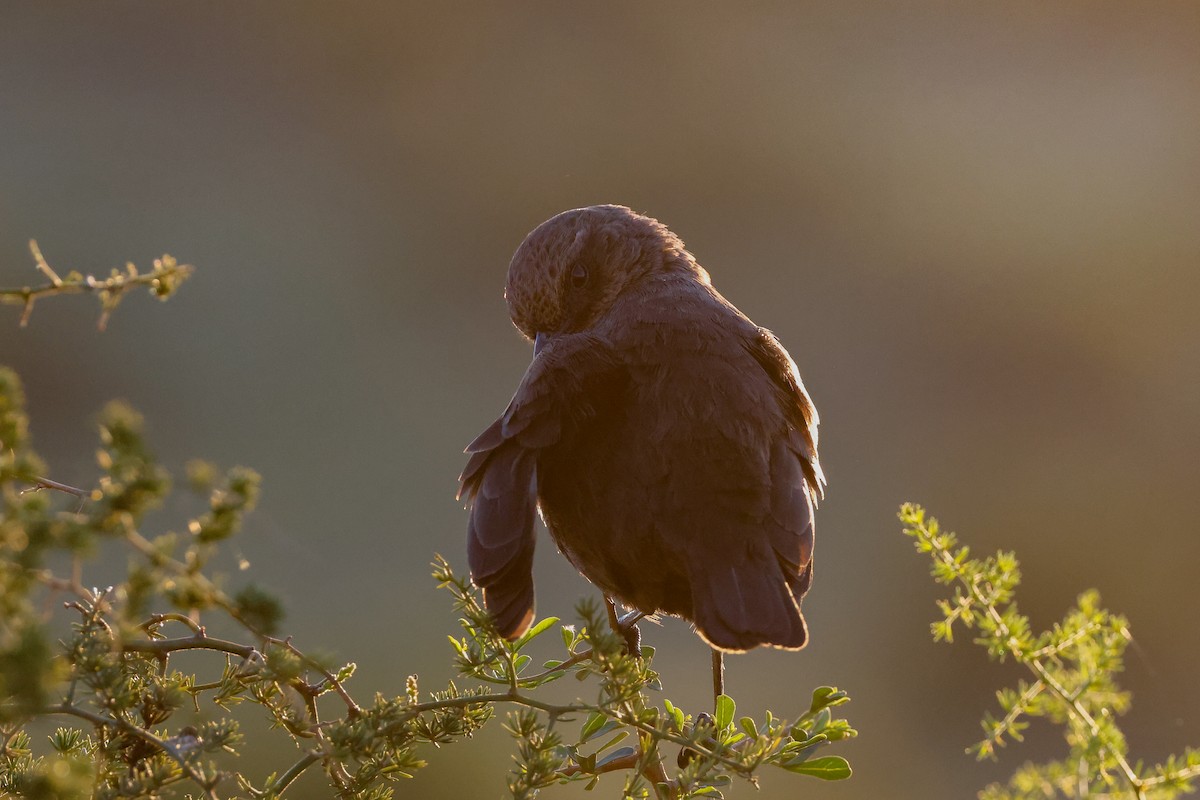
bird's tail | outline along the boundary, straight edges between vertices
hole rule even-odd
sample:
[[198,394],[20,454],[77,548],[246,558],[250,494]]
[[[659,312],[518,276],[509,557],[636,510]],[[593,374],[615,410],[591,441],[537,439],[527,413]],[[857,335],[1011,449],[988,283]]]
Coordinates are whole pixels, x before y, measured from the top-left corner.
[[733,565],[726,563],[701,564],[702,575],[693,574],[693,620],[700,636],[714,648],[728,652],[740,652],[762,645],[796,651],[806,645],[808,638],[807,625],[801,612],[799,599],[785,578],[784,571],[773,564],[765,568],[752,562]]

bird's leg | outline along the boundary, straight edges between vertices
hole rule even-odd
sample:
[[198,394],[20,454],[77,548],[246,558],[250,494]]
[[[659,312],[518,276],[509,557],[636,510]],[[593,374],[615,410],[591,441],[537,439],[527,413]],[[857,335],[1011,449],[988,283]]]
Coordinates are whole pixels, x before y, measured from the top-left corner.
[[623,617],[618,617],[616,604],[613,599],[606,595],[604,597],[610,624],[613,631],[623,637],[625,641],[625,649],[627,654],[639,657],[641,650],[641,635],[636,623],[645,615],[638,611],[631,611]]
[[[711,648],[711,656],[714,702],[714,716],[716,712],[717,700],[724,692],[724,675],[723,652],[715,648]],[[691,748],[685,746],[681,748],[677,758],[678,765],[681,769],[686,767],[697,756],[697,752]],[[709,726],[714,725],[714,718],[706,713],[702,712],[696,716],[694,727]]]
[[712,648],[712,671],[714,698],[714,712],[716,709],[717,698],[724,693],[724,674],[723,655],[722,651]]
[[604,600],[611,628],[614,632],[621,633],[615,601],[610,597],[604,594]]

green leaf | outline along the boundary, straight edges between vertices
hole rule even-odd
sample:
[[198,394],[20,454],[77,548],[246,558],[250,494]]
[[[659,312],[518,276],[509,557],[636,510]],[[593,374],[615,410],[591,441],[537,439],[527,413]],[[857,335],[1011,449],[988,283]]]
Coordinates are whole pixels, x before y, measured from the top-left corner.
[[596,762],[595,767],[598,769],[606,764],[632,755],[636,753],[635,747],[626,746],[616,750]]
[[599,731],[606,723],[607,717],[597,712],[591,712],[580,733],[580,743],[585,742]]
[[611,747],[628,737],[629,732],[625,730],[621,730],[598,748],[595,753],[599,753]]
[[758,738],[758,730],[754,721],[751,717],[745,716],[739,720],[739,724],[742,729],[750,738]]
[[852,773],[850,766],[846,760],[839,756],[828,756],[790,765],[783,765],[786,770],[819,778],[823,780],[842,780],[850,777]]
[[812,700],[810,707],[810,713],[816,713],[823,708],[839,705],[843,703],[848,702],[849,698],[845,692],[831,686],[822,686],[813,691]]
[[715,718],[716,724],[718,730],[725,730],[731,726],[734,718],[735,710],[735,703],[732,698],[727,695],[722,694],[717,698]]
[[538,622],[523,635],[512,647],[514,652],[520,650],[536,637],[547,630],[559,621],[559,617],[548,617]]
[[682,710],[673,705],[669,699],[664,699],[664,706],[668,715],[671,719],[673,724],[673,729],[677,732],[683,731],[685,722],[685,718]]

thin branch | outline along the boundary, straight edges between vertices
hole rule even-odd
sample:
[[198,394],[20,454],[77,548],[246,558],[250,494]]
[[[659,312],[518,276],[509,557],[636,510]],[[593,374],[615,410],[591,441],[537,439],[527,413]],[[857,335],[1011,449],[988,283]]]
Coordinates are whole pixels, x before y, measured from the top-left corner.
[[290,637],[282,640],[271,637],[264,637],[264,640],[268,643],[283,647],[298,657],[308,666],[321,674],[332,688],[342,699],[347,706],[351,718],[361,716],[362,712],[361,708],[348,693],[342,685],[341,681],[327,669],[295,647],[292,643]]
[[255,647],[225,640],[209,637],[202,631],[191,636],[172,639],[142,640],[121,642],[122,652],[133,652],[157,655],[163,655],[179,651],[201,649],[225,652],[240,656],[244,659],[250,658],[258,652]]
[[[258,631],[243,619],[235,603],[214,583],[201,573],[195,573],[184,563],[160,552],[136,530],[131,521],[125,519],[125,538],[131,545],[154,563],[172,570],[175,574],[188,577],[210,592],[214,603],[250,632],[262,638],[265,643],[284,647],[299,658],[309,668],[321,674],[346,705],[351,718],[362,715],[362,710],[338,679],[316,660],[301,651],[292,644],[290,639],[279,639],[267,636]],[[238,650],[229,651],[240,654]],[[210,642],[215,640],[205,639]]]
[[1183,768],[1166,775],[1160,775],[1146,778],[1142,783],[1143,787],[1150,788],[1172,781],[1179,780],[1187,780],[1200,775],[1200,765]]
[[540,681],[556,673],[564,671],[584,661],[591,659],[592,655],[592,650],[587,650],[576,654],[556,666],[535,675],[520,678],[520,683],[527,684]]
[[1060,642],[1049,645],[1030,653],[1030,658],[1041,659],[1056,656],[1060,653],[1064,652],[1072,645],[1086,637],[1100,628],[1099,624],[1095,622],[1090,622]]
[[151,629],[156,627],[166,621],[175,621],[185,625],[191,629],[195,634],[203,634],[205,629],[189,616],[175,612],[154,613],[146,622],[142,623],[139,627],[151,634]]
[[1014,724],[1023,713],[1030,702],[1045,688],[1041,680],[1037,680],[1025,690],[1005,716],[996,727],[994,735],[988,741],[1004,746],[1003,736],[1012,728]]
[[68,592],[84,600],[91,601],[93,597],[92,593],[73,579],[69,580],[55,576],[48,568],[38,570],[27,570],[28,574],[41,584],[54,591]]
[[289,785],[293,783],[308,767],[321,760],[323,754],[316,752],[309,752],[297,761],[275,781],[266,788],[266,793],[274,792],[277,796],[282,795]]
[[193,270],[192,266],[178,264],[169,254],[156,259],[150,272],[140,273],[132,263],[128,263],[124,272],[114,269],[109,277],[104,279],[72,272],[64,279],[48,264],[35,241],[31,240],[30,247],[37,269],[47,277],[50,282],[37,286],[25,286],[20,288],[0,289],[0,302],[24,307],[19,324],[26,327],[36,301],[44,297],[69,294],[92,293],[100,298],[102,309],[99,326],[103,330],[110,314],[125,293],[139,286],[146,287],[161,298],[168,296]]
[[87,499],[92,496],[92,492],[88,490],[84,490],[43,477],[35,476],[32,480],[33,486],[28,491],[39,491],[43,489],[50,489],[73,495],[80,498]]

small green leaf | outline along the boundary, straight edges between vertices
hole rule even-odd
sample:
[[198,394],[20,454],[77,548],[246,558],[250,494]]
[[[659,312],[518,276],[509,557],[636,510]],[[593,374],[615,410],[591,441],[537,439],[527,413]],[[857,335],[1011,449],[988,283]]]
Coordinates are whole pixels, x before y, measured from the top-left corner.
[[810,713],[815,713],[824,708],[842,704],[848,702],[849,698],[845,692],[831,686],[822,686],[814,690],[810,707]]
[[580,743],[585,742],[599,731],[605,724],[608,718],[598,712],[591,712],[580,733]]
[[850,766],[846,760],[839,756],[828,756],[790,765],[783,765],[786,770],[819,778],[823,780],[842,780],[850,777],[852,773]]
[[735,703],[732,698],[727,695],[722,694],[717,699],[715,717],[718,730],[724,730],[730,727],[733,721],[735,710]]
[[634,747],[626,746],[613,751],[603,758],[597,761],[595,766],[597,769],[611,762],[634,755],[637,752]]
[[739,720],[739,724],[742,729],[750,738],[758,738],[758,730],[754,721],[751,717],[745,716]]
[[597,754],[615,745],[629,736],[629,731],[622,730],[617,732],[613,737],[599,747],[596,751]]
[[559,621],[559,617],[548,617],[538,622],[523,635],[512,647],[515,652],[520,650],[536,637],[547,630]]
[[664,699],[664,705],[667,712],[673,723],[673,729],[677,732],[682,732],[684,728],[685,718],[682,710],[672,704],[670,700]]

